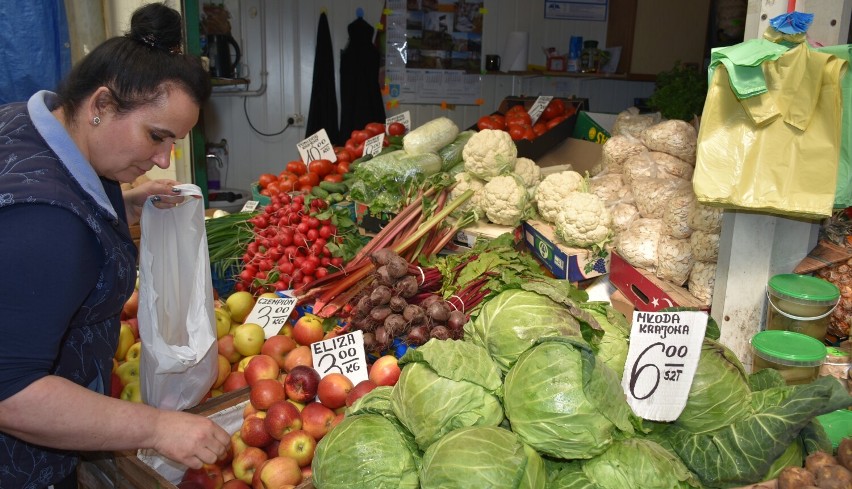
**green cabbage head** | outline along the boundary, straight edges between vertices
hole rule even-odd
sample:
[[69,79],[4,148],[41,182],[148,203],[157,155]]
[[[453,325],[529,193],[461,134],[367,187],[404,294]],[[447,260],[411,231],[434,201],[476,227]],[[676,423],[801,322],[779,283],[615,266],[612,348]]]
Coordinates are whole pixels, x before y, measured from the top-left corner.
[[500,293],[486,303],[481,309],[476,319],[465,324],[465,339],[485,348],[503,373],[509,370],[521,354],[532,346],[540,337],[567,336],[581,338],[580,325],[566,307],[541,294],[535,292],[517,289],[510,289]]
[[588,312],[598,323],[604,332],[597,343],[597,358],[611,368],[621,380],[629,348],[630,326],[624,315],[613,308],[609,303],[593,301],[579,303],[580,308]]
[[478,426],[458,429],[449,433],[431,445],[424,454],[420,477],[421,489],[470,488],[541,489],[545,488],[546,474],[542,458],[530,447],[522,442],[515,433],[503,428],[487,426]]
[[502,381],[500,372],[484,348],[465,341],[433,339],[416,349],[409,349],[400,360],[402,371],[399,379],[391,393],[391,405],[394,413],[399,420],[413,435],[419,448],[423,450],[449,432],[459,428],[479,425],[498,426],[504,418],[502,403]]
[[346,417],[318,443],[312,464],[312,479],[314,487],[325,489],[418,489],[419,485],[418,471],[420,466],[420,454],[410,434],[401,426],[390,418],[376,414],[362,414]]
[[631,438],[614,442],[605,452],[583,463],[583,471],[589,479],[601,489],[619,489],[632,488],[655,489],[683,489],[700,486],[698,479],[690,472],[677,456],[653,441],[639,438]]
[[504,383],[504,410],[513,430],[528,444],[542,454],[564,459],[587,459],[602,453],[618,437],[633,434],[633,416],[616,373],[602,362],[597,362],[590,348],[584,342],[565,338],[546,338],[523,354],[507,374]]

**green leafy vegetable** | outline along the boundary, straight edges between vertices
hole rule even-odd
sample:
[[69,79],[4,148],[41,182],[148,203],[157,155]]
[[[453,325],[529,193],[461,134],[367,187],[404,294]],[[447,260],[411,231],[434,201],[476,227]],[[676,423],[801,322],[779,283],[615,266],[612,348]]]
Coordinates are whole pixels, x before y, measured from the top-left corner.
[[362,396],[351,406],[346,409],[346,416],[351,416],[361,414],[378,414],[386,416],[395,416],[392,408],[390,399],[392,390],[392,386],[378,386]]
[[582,461],[578,460],[566,461],[545,458],[545,469],[547,473],[547,482],[546,487],[549,489],[599,489],[599,487],[590,480],[583,471],[582,465]]
[[674,454],[653,441],[645,439],[634,438],[616,441],[603,453],[583,463],[582,468],[587,477],[602,489],[642,488],[647,489],[674,489],[700,487],[699,481]]
[[584,302],[579,304],[580,308],[592,315],[603,330],[603,334],[599,340],[592,342],[597,351],[596,354],[597,358],[611,368],[621,380],[629,349],[629,340],[631,328],[624,315],[617,311],[608,302]]
[[525,444],[511,431],[498,427],[477,426],[457,429],[444,436],[429,447],[424,454],[420,478],[422,489],[441,489],[453,487],[475,488],[538,489],[545,489],[546,475],[542,459],[534,450]]

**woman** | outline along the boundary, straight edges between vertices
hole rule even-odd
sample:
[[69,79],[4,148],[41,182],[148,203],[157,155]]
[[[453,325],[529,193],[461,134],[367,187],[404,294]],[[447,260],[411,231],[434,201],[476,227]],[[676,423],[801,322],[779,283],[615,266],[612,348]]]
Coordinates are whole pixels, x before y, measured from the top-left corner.
[[0,488],[75,487],[76,451],[152,449],[177,462],[196,468],[221,458],[229,443],[229,434],[205,417],[158,409],[105,396],[118,339],[120,310],[135,286],[136,252],[127,225],[139,220],[145,199],[154,198],[158,206],[175,205],[179,197],[172,180],[152,180],[122,195],[120,183],[133,181],[156,165],[166,169],[174,140],[185,137],[198,119],[200,106],[210,95],[210,82],[199,61],[180,52],[181,20],[179,13],[161,4],[149,4],[133,13],[129,34],[106,41],[75,66],[57,93],[39,92],[27,102],[0,107],[0,267],[7,275],[0,283],[0,475]]

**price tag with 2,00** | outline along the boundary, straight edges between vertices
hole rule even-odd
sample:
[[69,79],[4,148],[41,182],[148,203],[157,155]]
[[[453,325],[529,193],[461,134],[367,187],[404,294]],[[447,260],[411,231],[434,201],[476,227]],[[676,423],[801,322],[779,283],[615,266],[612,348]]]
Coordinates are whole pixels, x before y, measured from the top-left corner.
[[633,317],[628,354],[623,373],[622,384],[628,403],[637,416],[654,421],[673,421],[679,417],[685,406],[700,355],[708,318],[707,313],[699,311],[657,312],[643,312],[635,311]]
[[321,378],[331,373],[341,373],[350,379],[354,386],[368,377],[362,330],[352,332],[310,344],[312,356],[313,368],[319,373]]
[[297,299],[289,297],[283,298],[279,298],[259,297],[250,313],[247,317],[244,323],[252,323],[260,325],[264,330],[267,339],[277,334],[285,324],[296,305]]

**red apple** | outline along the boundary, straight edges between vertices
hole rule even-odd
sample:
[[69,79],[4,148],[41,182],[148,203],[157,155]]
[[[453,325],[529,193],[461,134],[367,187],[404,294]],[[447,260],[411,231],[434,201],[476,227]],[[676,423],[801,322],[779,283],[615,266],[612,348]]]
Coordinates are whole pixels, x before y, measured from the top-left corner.
[[227,334],[218,339],[217,342],[218,353],[226,357],[231,364],[236,364],[242,357],[240,353],[235,348],[233,335]]
[[266,452],[262,449],[254,446],[250,446],[235,455],[232,465],[235,477],[247,484],[251,484],[254,473],[260,465],[268,459]]
[[264,411],[270,407],[274,402],[286,399],[285,388],[278,379],[259,379],[254,385],[250,387],[250,402],[256,409]]
[[301,413],[302,421],[302,429],[307,432],[318,441],[331,429],[336,414],[329,408],[318,402],[309,402],[303,409]]
[[221,387],[223,392],[229,392],[237,390],[248,386],[247,381],[246,383],[244,372],[238,372],[232,371],[228,376],[224,382]]
[[252,489],[250,485],[236,478],[225,482],[222,489]]
[[285,489],[292,488],[298,485],[302,482],[302,476],[301,469],[295,461],[287,457],[279,457],[268,459],[266,463],[255,472],[252,485],[253,489]]
[[218,374],[216,379],[212,387],[214,389],[222,387],[225,381],[231,372],[231,365],[227,358],[220,354],[217,354],[218,370]]
[[365,394],[376,388],[377,384],[371,380],[367,379],[360,382],[352,388],[349,392],[346,397],[346,405],[347,407],[351,406],[361,397]]
[[290,370],[285,378],[284,385],[287,398],[297,402],[305,403],[311,400],[316,396],[318,387],[321,378],[316,370],[309,366],[299,365]]
[[303,467],[301,469],[303,480],[304,480],[308,479],[312,477],[312,468],[310,465]]
[[[265,448],[273,439],[266,430],[264,426],[264,418],[256,414],[244,419],[240,431],[240,438],[250,447]],[[239,454],[235,454],[235,462],[238,455]],[[238,476],[238,478],[243,478]]]
[[294,459],[300,467],[309,466],[313,458],[317,443],[316,439],[306,431],[302,430],[295,430],[284,435],[279,444],[278,455]]
[[268,458],[273,458],[278,456],[278,452],[280,444],[280,440],[273,439],[268,445],[264,448],[267,454]]
[[323,322],[321,318],[310,313],[306,313],[298,319],[293,327],[292,337],[300,345],[308,345],[322,340],[325,334],[323,327]]
[[286,335],[278,334],[279,335],[274,335],[266,340],[261,348],[261,354],[268,355],[275,359],[278,364],[280,369],[285,370],[285,359],[288,353],[298,346],[292,338]]
[[264,422],[266,430],[274,439],[279,440],[287,433],[291,431],[300,429],[302,425],[301,414],[296,406],[287,400],[274,403],[268,408],[266,417],[264,418]]
[[312,367],[312,354],[309,346],[302,345],[294,349],[287,354],[285,358],[285,371],[289,372],[298,365]]
[[388,354],[377,359],[373,364],[369,372],[369,379],[379,386],[391,386],[395,385],[399,378],[401,371],[396,357],[392,355]]
[[138,322],[138,318],[136,317],[131,317],[126,319],[125,318],[124,322],[129,323],[128,324],[132,331],[136,340],[139,340]]
[[320,402],[332,410],[345,406],[348,393],[352,390],[354,386],[352,380],[340,373],[333,372],[328,374],[319,381],[317,392],[317,396]]
[[260,411],[254,406],[250,402],[245,405],[243,412],[243,419],[247,418],[248,416],[256,414]]
[[[227,484],[231,481],[237,481],[241,484],[246,484],[235,478],[231,461],[228,461],[222,468],[223,477],[225,482],[222,489],[228,489],[229,486],[233,488],[234,484],[230,486]],[[237,486],[238,488],[242,488],[242,486]]]
[[197,469],[189,468],[185,471],[181,481],[191,481],[199,483],[204,489],[222,489],[224,482],[222,471],[220,466],[213,464],[204,464],[201,468]]
[[177,489],[206,489],[203,485],[195,481],[181,481],[176,485]]
[[240,431],[235,431],[231,436],[231,440],[230,445],[232,453],[232,463],[236,456],[244,450],[249,446],[242,439]]
[[331,425],[332,428],[336,426],[342,422],[345,417],[345,411],[341,411],[343,412],[336,412],[336,413]]
[[137,288],[132,293],[127,300],[123,306],[122,311],[122,316],[126,319],[130,318],[134,318],[137,316],[139,301],[139,293]]
[[280,367],[276,359],[268,355],[260,354],[255,356],[249,361],[244,370],[247,383],[251,386],[255,384],[258,380],[265,379],[277,379],[280,374]]

